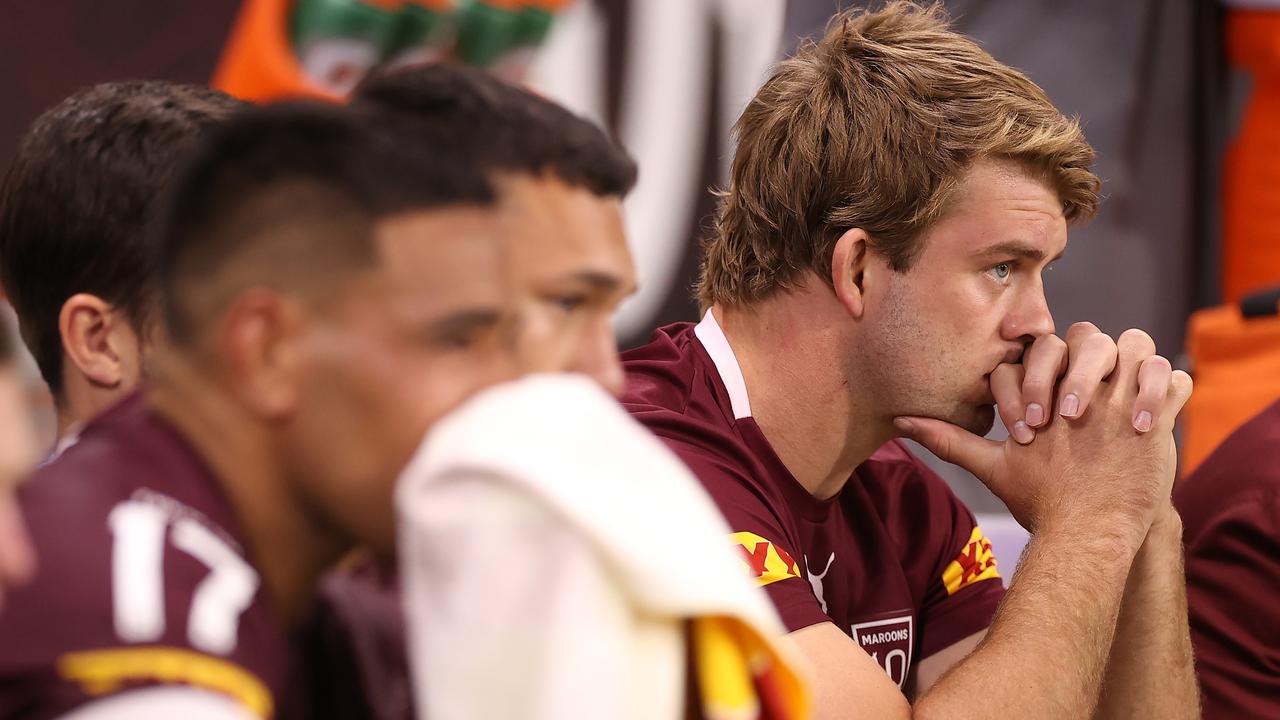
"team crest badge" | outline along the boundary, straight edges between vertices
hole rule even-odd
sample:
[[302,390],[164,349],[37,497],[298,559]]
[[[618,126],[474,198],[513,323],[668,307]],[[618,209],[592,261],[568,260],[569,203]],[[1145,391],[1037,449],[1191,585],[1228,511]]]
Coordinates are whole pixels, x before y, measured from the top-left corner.
[[863,622],[852,625],[852,635],[859,644],[886,672],[899,688],[903,688],[911,666],[913,641],[913,617],[910,613],[897,617]]

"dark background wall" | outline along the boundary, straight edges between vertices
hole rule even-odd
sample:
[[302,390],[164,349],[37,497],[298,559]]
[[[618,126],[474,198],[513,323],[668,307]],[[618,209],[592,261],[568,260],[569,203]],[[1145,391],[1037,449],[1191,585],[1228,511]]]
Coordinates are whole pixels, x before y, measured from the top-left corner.
[[239,3],[235,0],[200,0],[196,2],[164,2],[160,0],[114,0],[105,3],[88,0],[0,0],[0,169],[7,165],[17,141],[29,123],[42,111],[77,88],[102,81],[139,78],[156,78],[207,83]]

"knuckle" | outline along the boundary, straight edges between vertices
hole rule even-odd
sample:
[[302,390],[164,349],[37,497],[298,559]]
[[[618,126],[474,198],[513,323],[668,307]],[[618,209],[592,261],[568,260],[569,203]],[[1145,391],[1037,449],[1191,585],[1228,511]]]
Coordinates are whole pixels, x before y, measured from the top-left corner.
[[1187,372],[1181,370],[1177,370],[1172,372],[1171,382],[1172,386],[1182,393],[1191,394],[1194,389],[1194,382],[1192,378]]
[[1051,388],[1051,384],[1043,377],[1038,375],[1029,375],[1023,384],[1023,393],[1028,399],[1037,398],[1042,399],[1047,396]]
[[1145,331],[1135,328],[1130,328],[1122,333],[1117,343],[1118,349],[1122,352],[1137,354],[1150,355],[1155,354],[1155,342]]
[[1097,326],[1090,322],[1082,321],[1071,324],[1066,336],[1071,339],[1083,338],[1097,334],[1103,334]]
[[1172,366],[1169,360],[1163,356],[1157,354],[1145,359],[1144,364],[1156,371],[1167,372],[1172,372]]
[[1081,369],[1077,369],[1070,372],[1064,379],[1062,383],[1063,390],[1071,389],[1078,390],[1087,385],[1097,383],[1097,379],[1090,373]]
[[1106,335],[1101,333],[1089,336],[1082,343],[1082,350],[1092,353],[1109,353],[1117,348],[1116,342]]

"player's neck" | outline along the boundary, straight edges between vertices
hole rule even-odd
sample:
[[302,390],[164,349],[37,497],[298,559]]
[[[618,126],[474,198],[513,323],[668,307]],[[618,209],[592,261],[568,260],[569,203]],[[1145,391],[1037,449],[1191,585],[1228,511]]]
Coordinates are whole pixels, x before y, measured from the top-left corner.
[[882,427],[871,408],[851,389],[842,364],[841,326],[848,321],[826,287],[800,289],[741,308],[714,308],[715,314],[742,369],[753,416],[776,453],[800,484],[816,497],[824,499],[839,493],[856,467],[893,436],[891,426]]
[[269,600],[286,626],[301,622],[311,605],[318,576],[338,560],[345,547],[315,525],[300,502],[289,494],[286,470],[270,435],[257,419],[236,404],[230,393],[182,362],[169,359],[148,393],[148,404],[181,432],[217,479],[234,512],[249,545],[249,559],[260,574]]
[[[136,388],[132,384],[110,387],[105,387],[94,383],[74,368],[68,368],[63,374],[61,392],[55,402],[56,426],[56,443],[61,443],[77,434],[83,425],[132,392]],[[70,362],[64,354],[64,365]]]

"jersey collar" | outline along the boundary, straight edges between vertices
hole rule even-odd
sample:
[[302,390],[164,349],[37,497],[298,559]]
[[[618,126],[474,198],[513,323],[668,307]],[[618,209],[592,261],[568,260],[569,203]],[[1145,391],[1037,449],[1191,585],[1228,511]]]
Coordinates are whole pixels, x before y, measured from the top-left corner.
[[751,410],[744,377],[732,348],[710,309],[708,309],[703,318],[694,328],[695,335],[705,348],[713,362],[720,378],[728,393],[735,420],[751,417]]

